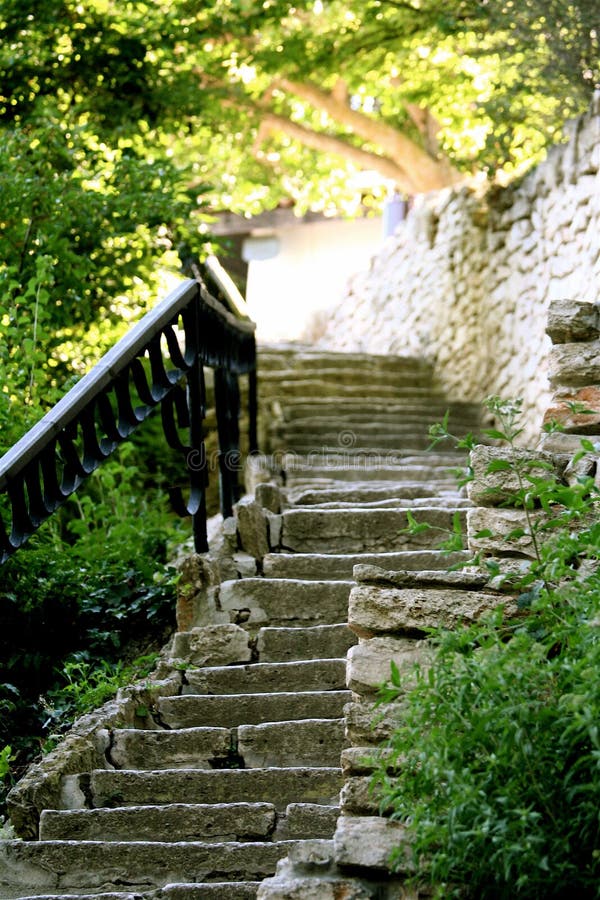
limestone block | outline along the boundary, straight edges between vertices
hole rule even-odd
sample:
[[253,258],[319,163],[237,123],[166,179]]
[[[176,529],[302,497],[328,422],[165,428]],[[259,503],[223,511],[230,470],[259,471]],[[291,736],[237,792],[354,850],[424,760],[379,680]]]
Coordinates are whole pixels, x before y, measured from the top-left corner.
[[[592,435],[600,433],[600,385],[591,385],[577,390],[563,391],[556,395],[552,403],[545,412],[543,423],[558,422],[566,433],[586,435]],[[584,413],[573,411],[573,404],[576,404],[578,409],[585,409]]]
[[224,575],[221,579],[221,581],[232,578],[242,578],[255,577],[257,574],[257,563],[255,558],[249,554],[243,552],[233,553],[232,564],[234,568],[234,575]]
[[176,620],[178,630],[183,632],[200,623],[210,621],[211,617],[211,607],[209,589],[215,582],[215,575],[213,566],[206,556],[198,554],[192,554],[184,559],[179,567],[180,575],[177,586]]
[[[487,579],[485,575],[471,570],[447,571],[443,569],[437,569],[423,570],[419,569],[390,571],[376,565],[366,564],[358,564],[353,567],[353,577],[357,583],[391,587],[409,588],[414,587],[443,587],[476,589],[486,587]],[[458,558],[465,560],[469,558],[468,554],[461,551]],[[424,562],[432,562],[427,559],[427,554],[423,553],[421,557]]]
[[402,703],[383,704],[376,707],[372,697],[354,700],[344,706],[344,711],[347,740],[353,745],[362,747],[380,743],[388,739],[398,726],[402,713]]
[[265,512],[267,523],[269,549],[274,550],[279,548],[281,544],[282,527],[283,519],[282,515],[267,511]]
[[288,858],[291,864],[298,869],[312,870],[319,869],[329,869],[333,861],[333,843],[331,839],[308,839],[291,845],[289,849]]
[[[506,447],[491,447],[478,444],[470,453],[470,462],[473,473],[473,479],[467,486],[469,499],[478,506],[494,506],[504,502],[519,491],[520,485],[515,466],[536,478],[544,478],[561,475],[561,464],[549,453],[542,451],[523,450]],[[512,466],[512,468],[489,472],[490,467],[494,468],[495,464]]]
[[331,840],[340,810],[338,806],[299,802],[289,804],[286,809],[283,827],[284,833],[281,837],[275,834],[274,839],[288,839],[286,840],[313,838],[326,838]]
[[[341,816],[338,820],[334,840],[335,861],[340,866],[357,866],[379,870],[390,871],[390,857],[396,857],[394,869],[409,873],[412,868],[409,862],[406,829],[401,823],[376,816]],[[398,854],[403,861],[398,868]]]
[[235,514],[240,544],[242,549],[260,561],[269,551],[267,519],[260,505],[252,498],[244,497],[235,505]]
[[600,339],[587,342],[557,344],[552,347],[549,359],[549,377],[551,385],[583,386],[600,383]]
[[587,341],[597,338],[600,332],[600,307],[595,303],[567,299],[555,300],[549,307],[546,332],[555,344],[578,341]]
[[284,865],[278,864],[277,874],[271,878],[264,879],[260,884],[257,895],[257,900],[373,900],[378,892],[377,886],[364,884],[358,879],[341,877],[337,878],[315,874],[311,876],[295,874],[290,863],[286,860]]
[[248,662],[251,657],[251,651],[249,645],[249,635],[243,628],[234,624],[219,624],[193,628],[190,633],[188,663],[193,666],[212,666],[227,665],[234,663]]
[[385,766],[388,771],[391,771],[393,761],[393,768],[397,769],[396,761],[393,757],[393,753],[392,748],[367,746],[363,747],[358,746],[343,748],[340,759],[342,770],[344,774],[347,778],[356,776],[371,775],[374,771],[383,762],[387,760],[390,764]]
[[385,810],[380,809],[381,795],[381,789],[379,785],[373,785],[371,776],[358,776],[347,779],[340,793],[340,806],[344,815],[377,815],[391,812],[391,809]]
[[283,503],[283,495],[279,486],[272,482],[263,482],[256,485],[255,498],[257,503],[265,509],[276,514],[280,514]]
[[[468,511],[468,538],[469,548],[475,552],[481,551],[496,554],[500,556],[512,553],[529,557],[535,557],[535,551],[529,531],[529,523],[524,511],[517,509],[492,509],[479,507]],[[543,515],[540,511],[533,511],[530,515],[534,522],[538,522]],[[508,537],[516,529],[526,532],[520,536]]]
[[261,454],[247,457],[244,474],[244,482],[246,490],[249,495],[254,495],[258,485],[264,482],[269,482],[282,483],[282,468],[280,462],[276,457]]
[[[581,448],[581,436],[577,434],[556,432],[558,433],[546,434],[545,432],[541,437],[538,445],[540,449],[557,454],[572,455],[578,452]],[[600,431],[594,435],[588,435],[587,439],[593,442],[598,452],[600,452]]]
[[387,636],[389,637],[377,637],[362,642],[349,649],[347,660],[347,687],[358,694],[374,694],[380,686],[390,680],[390,666],[392,661],[397,665],[405,682],[405,688],[409,689],[414,682],[414,669],[417,664],[427,665],[428,659],[427,644],[423,641]]
[[[383,632],[414,634],[424,632],[428,629],[437,627],[454,628],[463,623],[471,623],[478,620],[487,612],[508,601],[506,596],[489,591],[423,587],[400,589],[363,585],[358,585],[351,590],[349,604],[349,626],[361,637]],[[351,649],[357,654],[363,644]]]

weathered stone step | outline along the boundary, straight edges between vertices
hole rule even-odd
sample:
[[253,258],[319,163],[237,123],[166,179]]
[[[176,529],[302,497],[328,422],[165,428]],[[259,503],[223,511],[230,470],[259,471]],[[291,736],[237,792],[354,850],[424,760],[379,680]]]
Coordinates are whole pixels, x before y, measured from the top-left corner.
[[298,553],[272,553],[264,557],[263,564],[265,576],[282,578],[315,579],[322,580],[329,577],[335,579],[351,577],[354,565],[376,565],[391,571],[409,570],[413,571],[443,569],[472,558],[472,554],[467,551],[449,554],[436,550],[417,550],[379,553],[345,554]]
[[354,484],[342,483],[335,487],[326,485],[322,486],[310,486],[290,489],[286,492],[289,503],[301,506],[331,502],[350,502],[355,501],[359,503],[378,501],[398,498],[408,502],[424,500],[428,498],[458,496],[457,490],[447,488],[447,482],[437,482],[433,480],[427,483],[417,481],[400,483],[387,482],[379,483],[375,482],[367,483],[358,482]]
[[228,727],[189,727],[183,732],[175,730],[116,729],[113,733],[109,756],[111,762],[117,768],[131,769],[190,768],[211,768],[216,759],[227,760],[231,749],[231,734]]
[[399,387],[412,386],[429,387],[431,383],[431,372],[422,368],[413,372],[408,369],[391,371],[373,366],[331,367],[324,363],[317,365],[311,364],[310,367],[282,369],[271,371],[264,369],[260,370],[260,390],[262,395],[275,394],[280,398],[280,386],[305,380],[318,381],[324,386],[330,385],[336,389],[355,385],[360,388],[368,381],[368,386],[387,387]]
[[444,482],[449,488],[456,485],[455,466],[433,468],[425,465],[414,465],[398,463],[394,454],[377,455],[366,459],[349,455],[342,459],[338,455],[315,452],[309,462],[305,462],[306,456],[299,456],[285,466],[286,484],[293,487],[299,484],[305,485],[314,479],[329,480],[333,485],[335,482],[376,481],[410,482],[421,481],[428,484],[431,479]]
[[274,381],[270,387],[268,383],[260,387],[260,395],[264,402],[268,402],[268,396],[276,397],[278,403],[284,406],[288,397],[302,398],[306,400],[318,391],[320,396],[346,398],[388,398],[398,403],[404,399],[414,401],[425,401],[431,397],[431,390],[425,378],[420,383],[418,377],[406,379],[405,383],[393,384],[366,383],[358,377],[355,383],[343,384],[333,380],[324,382],[318,377],[306,377],[313,374],[305,372],[304,376],[286,380]]
[[248,625],[268,623],[272,625],[293,625],[334,624],[346,621],[348,596],[352,585],[350,581],[307,582],[290,579],[270,579],[257,577],[223,582],[220,588],[219,600],[222,610],[228,613],[232,622],[244,621]]
[[61,893],[28,895],[27,897],[11,895],[2,900],[255,900],[260,881],[252,882],[183,883],[167,885],[163,888],[148,891],[97,893]]
[[299,503],[294,504],[294,509],[320,510],[325,509],[407,509],[414,510],[422,508],[430,508],[434,502],[437,508],[450,508],[454,509],[463,508],[471,508],[475,505],[467,498],[459,496],[452,492],[448,497],[435,496],[435,500],[431,497],[408,500],[404,498],[390,498],[370,501],[356,502],[357,500],[320,502],[307,504]]
[[337,718],[342,715],[343,705],[351,699],[348,691],[311,691],[295,693],[291,692],[223,695],[186,695],[162,698],[157,702],[161,720],[171,729],[184,729],[196,726],[236,727],[240,725],[312,718]]
[[317,350],[310,345],[295,345],[258,346],[257,363],[259,371],[264,372],[269,370],[294,368],[304,372],[307,367],[320,365],[332,368],[338,366],[344,368],[350,367],[354,368],[409,371],[432,371],[431,364],[421,357],[412,357],[400,355],[369,354],[335,351]]
[[276,825],[276,811],[272,803],[237,803],[227,804],[203,804],[179,803],[133,807],[43,811],[40,820],[40,840],[84,840],[125,841],[134,839],[144,841],[170,841],[176,835],[178,841],[226,842],[270,840]]
[[357,398],[348,401],[342,399],[334,404],[327,398],[315,397],[312,402],[306,402],[300,398],[287,400],[281,411],[284,425],[291,424],[295,426],[301,424],[308,429],[314,425],[319,425],[329,420],[329,415],[333,416],[335,421],[346,422],[371,422],[375,419],[383,423],[413,422],[420,425],[441,421],[448,410],[449,414],[449,425],[452,432],[459,422],[474,427],[479,420],[480,408],[475,405],[457,405],[449,404],[433,393],[426,403],[382,403],[372,400]]
[[237,730],[238,745],[237,752],[244,762],[245,768],[254,768],[298,766],[336,766],[340,764],[340,755],[345,746],[343,718],[333,719],[315,719],[240,726]]
[[94,770],[89,779],[89,794],[95,807],[137,806],[175,803],[212,804],[243,802],[271,802],[282,812],[290,803],[301,802],[336,805],[342,782],[341,770],[336,767],[277,767],[262,769],[184,770],[165,770],[154,772],[141,772],[125,770]]
[[260,659],[266,662],[283,662],[301,659],[307,660],[345,657],[349,648],[357,643],[357,637],[346,625],[347,613],[344,622],[340,624],[305,627],[264,627],[259,630],[257,638],[257,649]]
[[20,885],[31,887],[36,891],[61,890],[121,890],[125,878],[128,890],[147,890],[174,882],[209,881],[222,881],[230,877],[233,881],[259,880],[274,872],[278,860],[287,854],[295,842],[206,843],[202,842],[137,842],[65,841],[32,842],[11,841],[0,844],[0,897],[9,898]]
[[345,658],[303,660],[281,663],[259,663],[219,667],[208,667],[197,670],[187,670],[186,675],[186,683],[183,687],[183,694],[216,694],[269,693],[277,691],[323,691],[344,689],[346,660]]
[[302,420],[282,424],[277,428],[277,433],[291,439],[305,438],[313,440],[313,445],[324,442],[328,437],[333,445],[338,444],[338,435],[343,438],[354,435],[370,442],[370,446],[381,445],[382,438],[386,436],[397,439],[405,439],[408,435],[428,440],[427,447],[431,442],[427,426],[422,419],[412,422],[405,422],[402,418],[396,417],[389,422],[381,421],[379,416],[371,415],[370,419],[361,422],[356,420],[346,419],[339,419],[332,408],[332,414],[317,420]]
[[[405,532],[409,524],[406,510],[368,509],[289,510],[283,513],[281,543],[282,549],[307,553],[330,552],[335,553],[382,552],[397,550],[436,549],[452,530],[454,510],[432,506],[416,510],[413,515],[417,523],[430,525],[429,529],[412,534]],[[464,524],[467,511],[459,510],[459,514]]]
[[[269,718],[262,724],[236,726],[227,731],[227,744],[211,759],[202,759],[196,753],[196,728],[174,728],[164,731],[132,729],[115,730],[113,745],[108,755],[109,761],[118,769],[134,770],[191,769],[223,769],[233,767],[253,768],[317,765],[338,765],[344,737],[342,719],[321,717],[272,721],[268,709],[265,714]],[[291,703],[290,714],[294,715],[294,708],[302,705],[298,702]],[[344,684],[343,696],[349,700]],[[269,700],[273,695],[260,695]],[[281,704],[276,703],[276,708],[281,712]],[[287,696],[307,696],[295,694]],[[224,729],[213,729],[220,732]]]
[[304,803],[292,803],[286,808],[285,817],[280,818],[275,837],[280,840],[301,839],[331,839],[334,834],[340,810],[340,806],[328,806],[320,804]]
[[[413,467],[423,467],[427,469],[431,476],[437,476],[439,471],[453,470],[457,467],[466,468],[465,454],[449,450],[438,451],[399,451],[386,453],[386,465],[396,465],[400,472]],[[326,456],[326,460],[330,465],[347,464],[350,459],[363,466],[376,465],[381,463],[377,449],[359,450],[337,448]],[[286,470],[299,466],[309,466],[317,462],[321,454],[320,448],[303,455],[299,455],[295,453],[284,454],[277,459]],[[411,480],[399,476],[399,481]]]
[[431,442],[429,437],[425,434],[415,434],[408,431],[404,434],[380,434],[376,444],[369,436],[362,436],[353,431],[342,431],[320,436],[301,435],[297,436],[290,436],[286,434],[279,444],[288,451],[303,454],[311,453],[316,449],[323,454],[332,454],[342,452],[367,452],[373,455],[384,456],[390,452],[412,453],[426,450]]

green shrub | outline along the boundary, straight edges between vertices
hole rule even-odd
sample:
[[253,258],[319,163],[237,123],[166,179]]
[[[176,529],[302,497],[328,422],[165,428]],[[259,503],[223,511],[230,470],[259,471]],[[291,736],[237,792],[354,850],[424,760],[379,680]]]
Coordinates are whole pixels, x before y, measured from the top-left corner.
[[154,475],[159,487],[152,489],[150,473],[143,469],[136,445],[128,444],[89,479],[84,488],[0,569],[0,747],[11,745],[9,765],[0,772],[0,815],[4,794],[32,760],[55,743],[57,736],[68,728],[75,717],[100,705],[137,671],[130,668],[136,658],[161,648],[175,624],[176,572],[169,562],[175,546],[187,537],[189,528],[171,515],[159,472]]
[[[431,637],[437,651],[432,667],[417,672],[416,686],[406,693],[394,668],[391,683],[380,690],[381,701],[402,701],[401,721],[390,742],[394,759],[374,776],[382,791],[382,805],[407,826],[417,873],[414,881],[434,885],[438,897],[509,898],[591,898],[600,896],[600,523],[595,521],[599,491],[589,477],[570,485],[561,484],[550,472],[547,478],[533,477],[515,452],[512,467],[522,484],[515,501],[528,511],[540,507],[553,514],[541,524],[531,515],[528,526],[537,543],[537,557],[522,576],[505,582],[518,597],[519,615],[511,619],[500,609],[480,623],[452,632],[436,631]],[[514,445],[519,407],[493,400],[500,425],[492,436]],[[492,564],[491,573],[498,577],[498,563]]]

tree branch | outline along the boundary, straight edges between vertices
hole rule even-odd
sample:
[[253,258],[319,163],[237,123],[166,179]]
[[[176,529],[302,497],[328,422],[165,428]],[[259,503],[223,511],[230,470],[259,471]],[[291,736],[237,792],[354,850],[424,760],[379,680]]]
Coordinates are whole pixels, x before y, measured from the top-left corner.
[[276,85],[286,92],[292,93],[325,112],[335,121],[351,130],[362,139],[381,147],[387,158],[406,173],[410,173],[410,178],[414,184],[413,192],[432,191],[449,185],[457,181],[460,176],[447,162],[435,159],[411,139],[393,127],[355,110],[340,102],[331,94],[309,83],[300,83],[284,78],[276,80]]
[[263,116],[255,144],[255,153],[258,147],[258,142],[262,141],[268,133],[275,131],[282,132],[305,145],[321,152],[337,154],[352,162],[362,169],[369,169],[377,171],[385,177],[395,182],[400,190],[411,194],[417,192],[417,187],[410,173],[402,166],[385,156],[363,150],[338,137],[311,130],[282,116],[268,112]]

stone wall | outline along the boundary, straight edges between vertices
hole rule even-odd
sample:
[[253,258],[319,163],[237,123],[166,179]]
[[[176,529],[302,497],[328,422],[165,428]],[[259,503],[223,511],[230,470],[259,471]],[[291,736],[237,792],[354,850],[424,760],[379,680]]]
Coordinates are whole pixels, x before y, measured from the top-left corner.
[[529,443],[539,430],[541,419],[551,397],[547,371],[550,342],[544,332],[549,301],[564,298],[592,301],[600,300],[600,92],[587,114],[568,126],[568,143],[552,147],[545,161],[519,180],[504,188],[465,187],[423,196],[373,261],[369,270],[352,278],[342,302],[333,310],[321,343],[333,349],[423,355],[435,362],[439,379],[451,399],[479,401],[492,393],[507,398],[523,397],[527,426],[523,440]]

